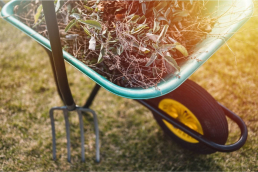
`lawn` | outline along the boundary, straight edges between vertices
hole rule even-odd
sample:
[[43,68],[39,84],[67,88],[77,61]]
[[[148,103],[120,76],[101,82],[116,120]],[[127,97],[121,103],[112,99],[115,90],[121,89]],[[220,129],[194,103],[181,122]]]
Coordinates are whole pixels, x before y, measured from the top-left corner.
[[[209,60],[190,77],[192,79],[206,89],[218,101],[239,115],[247,124],[249,132],[247,142],[240,150],[230,153],[216,153],[209,155],[198,155],[183,149],[166,136],[159,127],[148,110],[139,104],[132,100],[119,97],[103,89],[102,88],[91,108],[98,114],[101,144],[101,163],[94,163],[95,150],[94,146],[93,117],[87,114],[84,119],[86,163],[80,162],[80,140],[78,119],[76,114],[72,113],[70,117],[71,126],[72,156],[72,163],[67,163],[66,158],[66,141],[63,116],[59,113],[55,114],[56,120],[57,144],[57,161],[52,161],[52,153],[51,128],[48,112],[51,107],[62,105],[56,90],[47,54],[36,42],[0,18],[0,155],[0,171],[26,171],[31,170],[46,171],[61,170],[77,171],[81,170],[94,171],[114,170],[118,171],[127,170],[170,171],[258,171],[258,81],[257,70],[258,62],[257,58],[258,52],[257,46],[258,24],[257,12],[255,12],[254,17],[225,45]],[[70,86],[77,104],[82,105],[94,85],[93,81],[66,63]],[[229,121],[230,141],[234,141],[238,138],[239,130],[233,123]]]

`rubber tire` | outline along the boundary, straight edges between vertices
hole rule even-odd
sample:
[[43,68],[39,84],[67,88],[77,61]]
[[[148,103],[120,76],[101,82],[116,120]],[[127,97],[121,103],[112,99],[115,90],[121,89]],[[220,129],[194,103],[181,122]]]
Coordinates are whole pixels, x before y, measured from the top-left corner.
[[[188,108],[196,117],[199,121],[202,127],[205,138],[206,138],[216,143],[224,145],[226,143],[228,136],[228,124],[224,113],[222,109],[214,98],[204,89],[194,82],[190,80],[186,80],[182,85],[172,92],[164,96],[148,100],[152,102],[157,108],[160,101],[165,98],[173,99],[179,102]],[[165,124],[160,116],[154,113],[153,115],[157,122],[166,134],[167,134],[176,142],[183,147],[196,153],[203,154],[210,154],[216,152],[216,151],[199,142],[200,143],[191,143],[183,140],[174,134]]]

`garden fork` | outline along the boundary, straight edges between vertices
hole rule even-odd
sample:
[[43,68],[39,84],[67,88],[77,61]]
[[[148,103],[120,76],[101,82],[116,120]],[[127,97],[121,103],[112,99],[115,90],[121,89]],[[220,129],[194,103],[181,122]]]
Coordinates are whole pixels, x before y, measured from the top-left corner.
[[54,1],[50,0],[42,0],[42,4],[46,23],[50,42],[51,46],[52,54],[48,51],[53,72],[58,92],[65,106],[59,107],[55,107],[51,108],[49,112],[50,116],[52,129],[53,151],[53,159],[56,160],[56,140],[55,136],[54,113],[55,110],[62,110],[64,115],[66,131],[67,143],[67,159],[69,163],[71,161],[70,140],[70,136],[69,115],[69,111],[77,111],[79,118],[80,129],[81,141],[81,151],[82,161],[85,161],[84,138],[83,123],[82,116],[82,112],[89,112],[93,114],[94,119],[94,123],[96,138],[96,161],[98,162],[100,161],[99,142],[99,133],[98,126],[97,117],[94,111],[85,107],[80,107],[76,106],[72,96],[68,82],[62,50],[56,16],[55,12]]
[[[49,112],[51,121],[52,132],[53,152],[53,159],[56,160],[56,143],[55,132],[54,115],[53,115],[55,110],[62,110],[64,115],[66,132],[67,142],[67,159],[69,163],[71,160],[71,153],[70,146],[71,148],[70,139],[70,133],[69,114],[69,110],[66,105],[61,107],[55,107],[51,108]],[[85,158],[84,139],[84,131],[83,124],[82,113],[80,112],[89,112],[93,115],[94,119],[94,124],[96,139],[95,143],[96,147],[96,161],[99,162],[100,160],[99,141],[99,134],[97,117],[96,113],[93,110],[86,108],[76,106],[75,112],[76,111],[77,111],[79,119],[80,130],[81,142],[81,157],[83,162],[85,162]]]

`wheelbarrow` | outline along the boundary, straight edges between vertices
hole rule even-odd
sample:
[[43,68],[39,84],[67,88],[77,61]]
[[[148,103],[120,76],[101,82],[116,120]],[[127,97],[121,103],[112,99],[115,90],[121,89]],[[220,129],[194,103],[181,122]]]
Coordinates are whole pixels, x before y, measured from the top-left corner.
[[[172,75],[168,75],[158,84],[158,88],[127,88],[121,87],[111,82],[91,69],[68,53],[62,50],[57,23],[55,11],[54,2],[50,0],[42,1],[43,9],[49,35],[49,40],[41,35],[18,20],[14,15],[13,9],[15,5],[19,4],[19,0],[13,0],[5,5],[2,9],[1,13],[4,19],[22,31],[35,40],[45,48],[49,56],[58,92],[65,106],[59,107],[54,107],[50,109],[50,115],[52,128],[53,148],[53,158],[56,159],[54,113],[55,110],[62,110],[64,114],[66,127],[68,161],[70,161],[70,139],[68,111],[77,111],[79,116],[81,132],[82,161],[85,161],[84,152],[84,138],[82,118],[82,111],[90,112],[94,115],[94,119],[96,136],[96,161],[100,161],[98,134],[97,117],[93,110],[89,108],[98,92],[101,87],[119,96],[127,98],[133,99],[149,109],[152,112],[155,119],[162,129],[167,134],[175,141],[185,148],[203,154],[209,154],[217,151],[224,152],[236,151],[242,147],[246,141],[248,133],[247,128],[243,120],[231,111],[216,101],[208,92],[188,78],[202,65],[251,17],[253,10],[252,0],[231,0],[225,1],[223,0],[209,1],[206,7],[210,11],[221,15],[227,11],[234,1],[234,8],[230,16],[226,15],[221,17],[213,29],[210,35],[222,34],[222,37],[216,36],[208,37],[195,47],[195,52],[190,56],[189,60],[180,62],[179,65],[181,68],[180,77]],[[96,84],[85,104],[80,107],[75,105],[68,83],[64,60],[96,82]],[[225,145],[228,137],[228,125],[226,115],[239,126],[241,133],[238,141],[229,145]],[[198,61],[193,59],[194,57],[199,59]]]

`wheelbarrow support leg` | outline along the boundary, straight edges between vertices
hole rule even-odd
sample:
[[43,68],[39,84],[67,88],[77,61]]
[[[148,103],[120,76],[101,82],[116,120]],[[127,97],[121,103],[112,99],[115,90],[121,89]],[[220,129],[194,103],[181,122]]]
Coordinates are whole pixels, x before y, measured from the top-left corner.
[[[57,110],[62,110],[64,115],[66,132],[67,144],[67,158],[68,162],[71,162],[71,153],[70,132],[69,115],[69,111],[67,107],[65,106],[61,107],[55,107],[51,108],[49,112],[50,116],[52,132],[53,152],[53,159],[56,160],[56,139],[55,132],[54,115],[54,111]],[[98,123],[97,116],[95,112],[93,110],[81,107],[76,107],[76,109],[75,109],[78,115],[79,119],[80,128],[81,142],[81,157],[83,162],[85,162],[85,157],[84,138],[84,131],[82,113],[80,112],[89,112],[93,115],[94,121],[94,126],[96,139],[95,143],[96,147],[96,162],[100,162],[99,134]]]
[[89,108],[90,107],[98,92],[101,87],[97,84],[96,83],[89,97],[86,102],[83,106],[85,108]]

